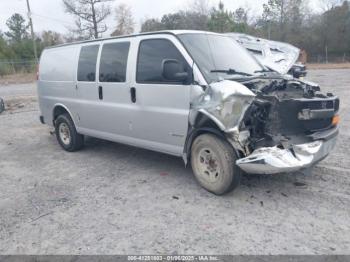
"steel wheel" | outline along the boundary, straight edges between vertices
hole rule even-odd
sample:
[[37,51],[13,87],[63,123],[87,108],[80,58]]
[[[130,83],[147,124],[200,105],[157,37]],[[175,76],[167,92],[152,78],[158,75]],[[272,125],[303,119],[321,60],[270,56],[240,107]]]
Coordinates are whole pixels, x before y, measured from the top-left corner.
[[197,163],[201,177],[211,183],[215,183],[219,178],[221,171],[220,163],[217,156],[214,151],[209,148],[204,148],[200,150],[200,151],[197,158]]
[[211,134],[201,134],[194,141],[191,148],[191,163],[193,172],[199,183],[206,189],[214,194],[221,195],[226,193],[238,186],[241,178],[241,171],[235,164],[237,158],[231,145],[223,139]]
[[71,142],[71,136],[69,128],[67,124],[65,123],[60,123],[59,128],[59,135],[62,142],[63,143],[66,145],[69,145]]

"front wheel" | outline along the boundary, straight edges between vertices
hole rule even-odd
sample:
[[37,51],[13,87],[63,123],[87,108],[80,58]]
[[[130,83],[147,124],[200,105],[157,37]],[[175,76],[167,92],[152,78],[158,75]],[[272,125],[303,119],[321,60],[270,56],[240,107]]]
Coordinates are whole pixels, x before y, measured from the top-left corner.
[[237,187],[240,183],[242,172],[235,164],[237,157],[231,145],[222,139],[210,134],[204,134],[197,137],[192,144],[191,153],[191,161],[192,169],[196,178],[203,188],[217,195],[222,195],[229,192]]

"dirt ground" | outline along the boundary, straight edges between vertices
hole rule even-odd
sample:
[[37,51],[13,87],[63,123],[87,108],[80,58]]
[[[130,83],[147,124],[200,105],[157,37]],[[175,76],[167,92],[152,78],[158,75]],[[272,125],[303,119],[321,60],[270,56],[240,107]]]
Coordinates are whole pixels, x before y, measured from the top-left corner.
[[207,192],[197,184],[189,168],[185,168],[181,159],[119,144],[88,138],[84,150],[74,153],[63,152],[49,128],[39,123],[34,84],[0,86],[0,97],[4,98],[10,109],[0,115],[0,254],[201,254],[350,254],[350,133],[349,97],[350,93],[350,70],[314,70],[309,72],[308,79],[320,83],[325,92],[334,92],[341,97],[341,128],[337,146],[330,156],[316,166],[310,176],[295,173],[275,175],[245,175],[241,187],[226,196],[218,197]]

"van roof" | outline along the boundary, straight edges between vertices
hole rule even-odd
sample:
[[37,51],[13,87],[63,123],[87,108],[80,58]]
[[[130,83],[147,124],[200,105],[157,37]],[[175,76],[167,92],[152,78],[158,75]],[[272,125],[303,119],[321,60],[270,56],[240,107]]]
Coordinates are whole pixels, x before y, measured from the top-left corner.
[[123,38],[128,38],[146,35],[168,34],[174,35],[176,35],[175,36],[180,34],[191,33],[195,34],[196,33],[216,34],[218,33],[216,33],[207,31],[193,30],[161,30],[163,31],[158,31],[141,33],[126,35],[117,36],[102,38],[89,40],[77,41],[75,42],[62,44],[53,46],[47,47],[44,49],[49,49],[59,47],[73,45],[86,43],[103,41],[104,40],[118,39]]

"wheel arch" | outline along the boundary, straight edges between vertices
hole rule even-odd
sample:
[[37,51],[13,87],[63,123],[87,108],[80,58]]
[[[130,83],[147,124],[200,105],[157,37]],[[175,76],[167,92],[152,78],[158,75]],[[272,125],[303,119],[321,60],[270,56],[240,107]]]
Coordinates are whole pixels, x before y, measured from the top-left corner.
[[225,134],[213,120],[203,113],[202,112],[198,112],[198,113],[192,126],[191,124],[189,130],[185,143],[183,155],[183,159],[186,166],[191,156],[191,148],[194,140],[200,135],[207,133],[212,134],[221,138],[225,140],[227,140]]
[[55,127],[55,121],[59,115],[66,113],[69,115],[73,122],[75,127],[77,127],[75,121],[73,117],[73,115],[69,109],[64,105],[60,103],[56,103],[53,108],[52,115],[53,124]]
[[236,154],[238,158],[242,158],[242,152],[238,149],[227,139],[227,135],[213,119],[206,114],[202,112],[198,112],[192,125],[190,123],[190,126],[187,137],[185,143],[183,155],[183,159],[186,166],[191,156],[191,148],[194,140],[200,135],[207,133],[212,134],[228,142],[232,147]]

